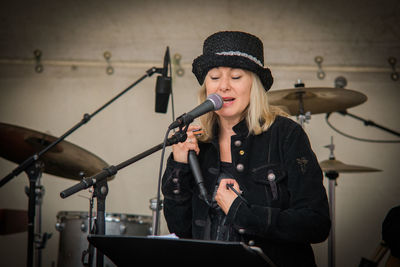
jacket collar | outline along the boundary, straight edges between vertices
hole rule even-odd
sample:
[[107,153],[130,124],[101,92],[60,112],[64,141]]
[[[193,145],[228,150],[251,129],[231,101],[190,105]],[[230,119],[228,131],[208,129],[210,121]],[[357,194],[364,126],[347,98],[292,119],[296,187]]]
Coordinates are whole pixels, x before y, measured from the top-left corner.
[[[232,127],[233,131],[237,134],[236,135],[240,137],[244,137],[248,136],[249,130],[245,119],[244,119],[239,122],[239,123]],[[217,122],[215,122],[215,124],[213,128],[213,138],[212,143],[217,144],[218,144],[219,128],[219,123]]]
[[244,119],[242,120],[232,128],[235,133],[239,136],[241,136],[245,137],[249,134],[249,130],[247,126],[246,120]]

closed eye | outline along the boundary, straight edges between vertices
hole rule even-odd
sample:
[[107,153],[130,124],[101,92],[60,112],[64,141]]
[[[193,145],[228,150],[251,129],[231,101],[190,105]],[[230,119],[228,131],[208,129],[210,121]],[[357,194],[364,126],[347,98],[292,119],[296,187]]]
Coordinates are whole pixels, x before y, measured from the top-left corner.
[[237,80],[241,78],[243,76],[234,76],[236,77],[232,77],[232,79]]

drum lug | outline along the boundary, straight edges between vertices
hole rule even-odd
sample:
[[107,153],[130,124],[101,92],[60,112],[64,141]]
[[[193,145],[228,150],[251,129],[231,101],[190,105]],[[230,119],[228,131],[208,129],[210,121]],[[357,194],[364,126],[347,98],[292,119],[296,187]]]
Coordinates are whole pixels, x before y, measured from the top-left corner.
[[119,226],[120,230],[120,234],[122,235],[126,234],[127,228],[125,224],[122,224]]
[[55,227],[56,230],[60,232],[61,232],[63,231],[65,227],[65,223],[61,222],[56,222]]
[[81,231],[85,233],[86,231],[87,233],[87,225],[84,220],[83,222],[82,220],[80,227]]

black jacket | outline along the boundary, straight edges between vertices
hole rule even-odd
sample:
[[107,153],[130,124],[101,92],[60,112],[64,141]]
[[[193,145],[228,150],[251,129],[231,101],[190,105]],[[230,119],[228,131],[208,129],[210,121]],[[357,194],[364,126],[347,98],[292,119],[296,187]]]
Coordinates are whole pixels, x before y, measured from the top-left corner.
[[[315,266],[314,256],[310,243],[316,243],[324,241],[329,234],[330,227],[329,208],[325,189],[322,182],[322,173],[316,157],[312,150],[307,136],[300,125],[288,118],[278,116],[268,130],[259,135],[250,135],[244,120],[232,128],[237,135],[231,136],[231,146],[232,162],[237,170],[235,178],[243,192],[242,196],[249,202],[250,206],[246,205],[240,198],[236,198],[229,210],[226,222],[231,224],[241,235],[244,242],[252,241],[254,245],[260,247],[269,258],[278,266]],[[204,239],[204,234],[209,208],[199,197],[199,189],[194,185],[194,181],[189,165],[175,162],[171,155],[168,160],[162,183],[162,191],[164,195],[164,213],[170,232],[175,234],[182,238]],[[208,193],[213,192],[219,173],[220,164],[218,136],[210,143],[199,143],[200,153],[198,157],[204,179],[204,183]]]

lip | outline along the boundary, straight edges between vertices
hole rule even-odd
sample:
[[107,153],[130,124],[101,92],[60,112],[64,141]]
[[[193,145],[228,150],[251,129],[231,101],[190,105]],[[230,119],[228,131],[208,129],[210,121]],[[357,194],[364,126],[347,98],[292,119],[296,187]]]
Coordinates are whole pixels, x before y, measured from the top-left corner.
[[[234,101],[235,103],[236,98],[232,97],[222,97],[222,98],[224,102],[223,105],[223,107],[227,107],[233,105]],[[229,100],[227,99],[233,99],[232,101],[226,102],[225,101],[225,100]]]

